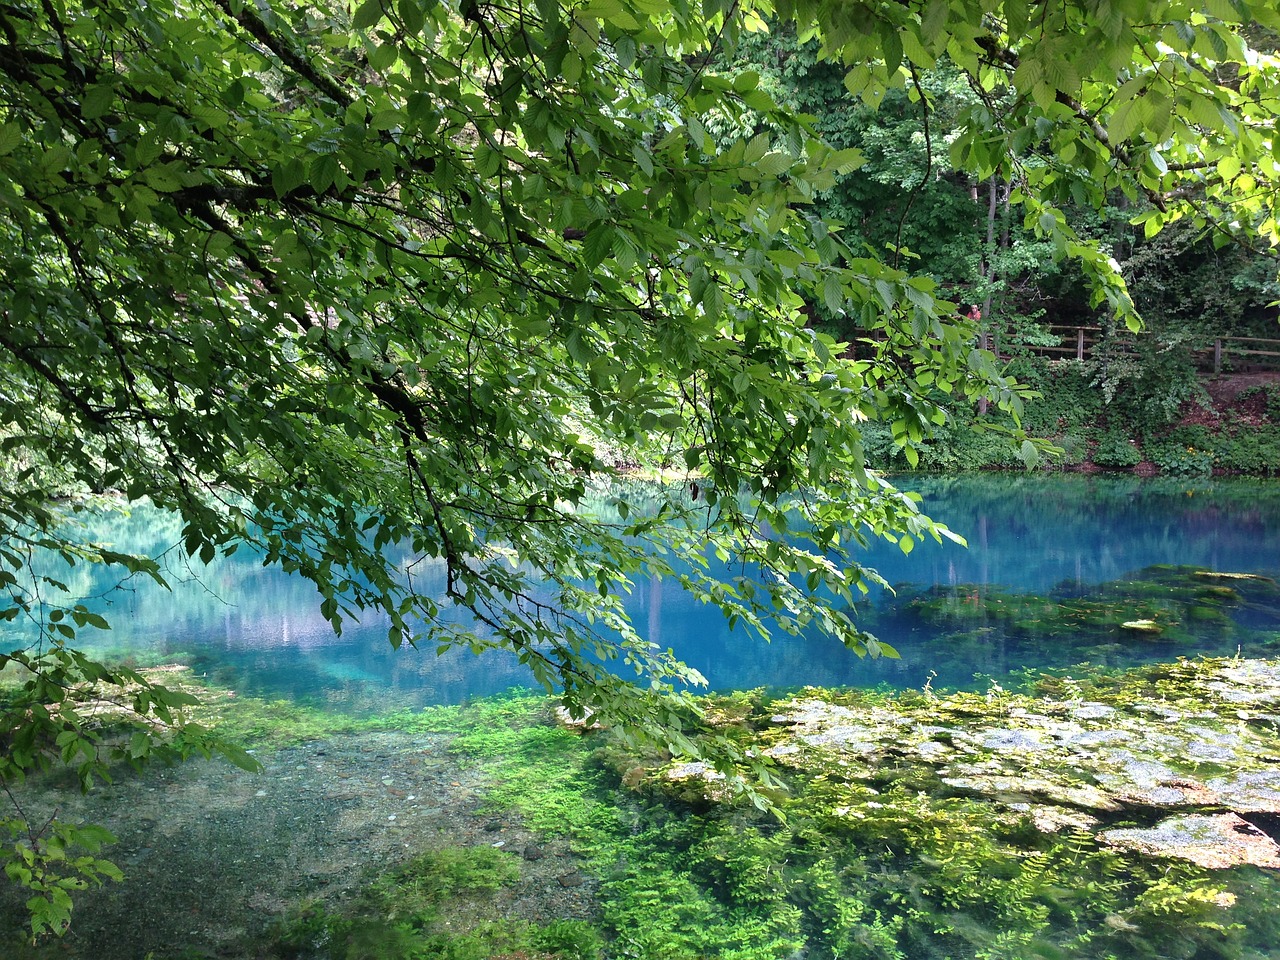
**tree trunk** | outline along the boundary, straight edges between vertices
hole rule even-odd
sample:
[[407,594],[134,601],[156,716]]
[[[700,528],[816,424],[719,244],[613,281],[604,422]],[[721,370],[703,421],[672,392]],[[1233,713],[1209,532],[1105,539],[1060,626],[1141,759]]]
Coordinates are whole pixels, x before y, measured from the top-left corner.
[[[994,261],[996,214],[998,206],[999,191],[996,177],[992,176],[988,182],[988,198],[987,227],[980,272],[986,292],[979,320],[978,345],[981,350],[989,349],[988,319],[992,303],[992,289],[995,267]],[[989,405],[986,397],[981,397],[978,402],[978,415],[986,415]]]

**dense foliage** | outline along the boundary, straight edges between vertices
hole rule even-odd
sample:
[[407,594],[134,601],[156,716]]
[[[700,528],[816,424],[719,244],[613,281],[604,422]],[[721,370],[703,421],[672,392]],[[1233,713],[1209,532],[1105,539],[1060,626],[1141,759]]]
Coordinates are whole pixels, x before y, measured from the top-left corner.
[[[975,116],[985,113],[983,129],[994,123],[1013,133],[1024,121],[1015,90],[996,76],[979,90],[946,50],[935,58],[914,56],[910,81],[859,97],[853,82],[863,74],[819,56],[820,40],[799,41],[791,24],[777,23],[769,33],[745,36],[727,63],[760,72],[762,85],[781,102],[813,115],[815,127],[832,145],[860,150],[864,163],[816,198],[816,209],[846,225],[846,238],[909,261],[913,269],[933,276],[956,302],[979,306],[988,343],[1004,350],[1050,342],[1043,324],[1085,324],[1125,340],[1130,331],[1113,327],[1089,305],[1086,281],[1077,265],[1054,257],[1055,240],[1036,222],[1025,220],[1015,200],[1034,180],[1061,174],[1041,138],[1050,126],[1041,116],[1035,135],[1017,131],[1011,143],[1016,153],[984,170],[962,162],[952,147],[973,129]],[[1229,223],[1238,229],[1230,243],[1223,232],[1205,231],[1206,221],[1183,217],[1159,233],[1144,225],[1169,207],[1167,194],[1126,184],[1122,164],[1116,164],[1103,191],[1059,190],[1060,212],[1071,233],[1092,239],[1114,258],[1150,333],[1161,347],[1197,345],[1222,334],[1275,338],[1273,302],[1277,296],[1275,253],[1252,233],[1252,221]],[[1275,34],[1255,26],[1249,39],[1267,53],[1275,49]],[[828,316],[844,336],[858,337],[857,327],[845,327],[838,316]]]
[[[179,512],[185,553],[203,559],[250,544],[270,562],[313,580],[326,618],[383,617],[390,642],[512,648],[577,713],[597,711],[687,751],[688,705],[667,682],[699,679],[633,629],[616,599],[634,577],[671,575],[671,552],[697,563],[710,551],[742,561],[740,578],[726,584],[684,575],[681,585],[760,633],[816,623],[856,650],[879,651],[841,606],[871,577],[844,552],[864,536],[943,534],[864,465],[863,424],[882,421],[898,446],[923,438],[955,395],[983,395],[1016,413],[1019,394],[971,344],[974,330],[898,252],[868,249],[813,213],[810,203],[863,157],[830,147],[761,88],[758,71],[716,74],[707,57],[774,13],[847,68],[845,86],[872,108],[898,88],[931,113],[936,95],[921,77],[945,56],[973,96],[949,148],[954,168],[1005,180],[1031,234],[1080,264],[1097,306],[1132,321],[1131,298],[1109,252],[1067,223],[1065,202],[1101,207],[1115,190],[1150,202],[1145,231],[1180,220],[1242,242],[1274,238],[1274,60],[1250,49],[1241,25],[1278,22],[1269,3],[1118,0],[1103,7],[1002,2],[702,4],[591,0],[587,3],[367,0],[357,6],[202,0],[151,3],[7,0],[0,4],[0,327],[0,447],[6,458],[0,513],[2,613],[39,622],[47,651],[91,627],[37,553],[163,579],[158,563],[81,541],[68,497],[111,490]],[[661,503],[642,513],[620,498],[614,520],[576,512],[589,487],[632,465],[677,471]],[[76,726],[75,705],[61,700],[30,749],[5,762],[6,783],[61,754],[60,725]],[[5,657],[26,687],[4,713],[7,736],[22,737],[45,684],[41,658]],[[857,362],[808,324],[811,303],[877,343]],[[66,851],[33,833],[17,814],[9,863],[61,863]],[[142,685],[139,731],[164,731],[163,693]],[[85,697],[139,681],[88,670]],[[443,594],[415,587],[423,564],[444,572]],[[415,560],[397,568],[387,545],[404,543]]]
[[[1183,478],[1222,475],[1274,476],[1280,469],[1280,387],[1268,376],[1210,381],[1199,374],[1186,354],[1147,340],[1136,353],[1085,360],[1049,361],[1037,357],[1016,359],[1006,368],[1038,395],[1026,404],[1021,424],[1027,432],[1057,447],[1059,455],[1039,462],[1047,469],[1129,471]],[[1022,467],[999,429],[1013,426],[1007,415],[956,411],[948,422],[916,445],[917,467],[932,470],[977,470]],[[904,471],[910,467],[902,449],[881,424],[868,424],[862,433],[869,462],[880,469]]]

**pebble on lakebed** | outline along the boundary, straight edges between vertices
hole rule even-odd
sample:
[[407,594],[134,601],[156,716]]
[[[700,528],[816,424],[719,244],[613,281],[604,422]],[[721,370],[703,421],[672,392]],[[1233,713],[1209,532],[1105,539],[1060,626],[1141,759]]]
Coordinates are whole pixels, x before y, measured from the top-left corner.
[[1122,629],[1135,632],[1153,634],[1157,634],[1162,633],[1164,629],[1160,624],[1153,620],[1149,619],[1139,619],[1124,622],[1120,625]]

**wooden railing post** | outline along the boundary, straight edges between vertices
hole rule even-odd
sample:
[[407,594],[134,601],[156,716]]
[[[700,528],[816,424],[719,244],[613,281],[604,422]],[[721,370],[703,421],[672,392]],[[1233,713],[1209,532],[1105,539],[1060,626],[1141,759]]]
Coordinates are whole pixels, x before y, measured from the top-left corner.
[[1077,361],[1084,361],[1085,339],[1085,332],[1083,327],[1079,327],[1077,331]]
[[1215,375],[1220,374],[1222,365],[1222,338],[1216,338],[1214,344],[1214,354],[1213,371]]

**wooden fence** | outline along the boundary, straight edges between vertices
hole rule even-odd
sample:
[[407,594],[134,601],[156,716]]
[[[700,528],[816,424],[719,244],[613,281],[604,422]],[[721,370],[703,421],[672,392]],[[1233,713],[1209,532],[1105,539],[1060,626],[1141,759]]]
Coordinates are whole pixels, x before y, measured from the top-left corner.
[[[1218,374],[1226,370],[1240,372],[1280,370],[1280,339],[1245,337],[1218,337],[1174,348],[1188,351],[1199,370]],[[1050,324],[1043,328],[1059,342],[1047,345],[1020,345],[1015,349],[1055,359],[1075,359],[1080,360],[1120,356],[1135,352],[1138,338],[1150,335],[1145,333],[1123,333],[1105,337],[1102,327]],[[993,344],[998,353],[1009,353],[1006,344],[997,336]]]

